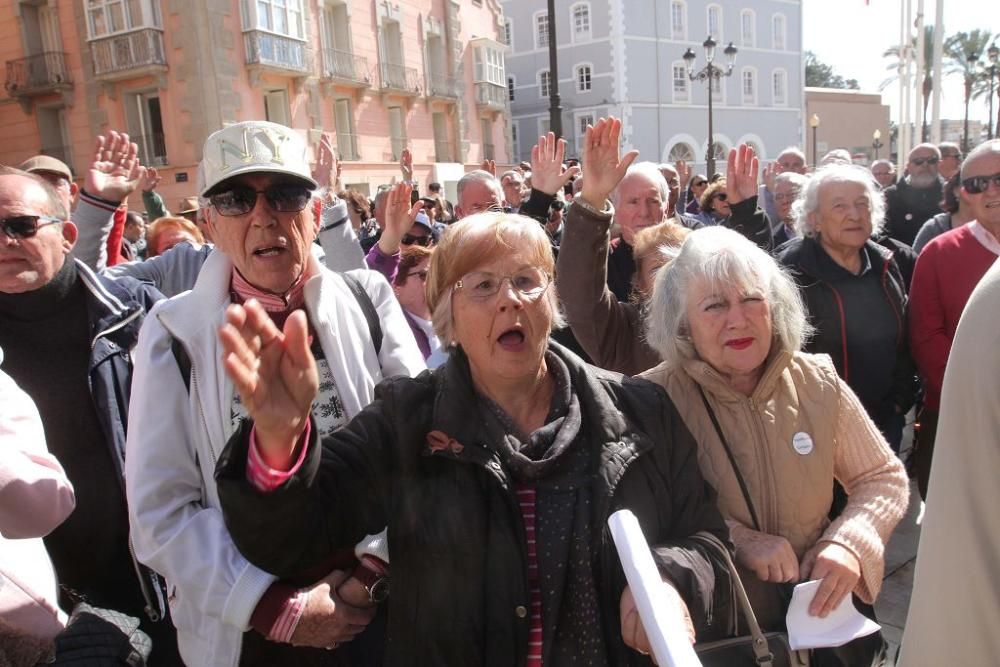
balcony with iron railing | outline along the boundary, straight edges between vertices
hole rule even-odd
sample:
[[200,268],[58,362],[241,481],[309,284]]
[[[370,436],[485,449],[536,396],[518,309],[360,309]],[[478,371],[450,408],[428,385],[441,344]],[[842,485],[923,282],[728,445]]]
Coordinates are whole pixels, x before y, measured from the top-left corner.
[[295,74],[303,76],[308,75],[312,67],[311,52],[306,42],[284,36],[258,30],[244,31],[244,42],[247,65],[262,67],[271,70]]
[[340,84],[359,88],[368,87],[371,83],[371,72],[366,58],[357,56],[350,52],[332,49],[323,49],[323,78],[328,79]]
[[163,133],[154,133],[145,135],[130,135],[131,140],[138,146],[138,158],[141,164],[148,166],[164,166],[168,164],[165,142],[165,137]]
[[90,40],[90,46],[94,75],[97,79],[110,80],[133,77],[154,71],[167,69],[162,30],[154,28],[144,28],[128,32]]
[[508,100],[508,90],[506,86],[485,82],[475,82],[475,97],[476,103],[479,107],[496,111],[505,110]]
[[458,91],[458,78],[432,72],[429,76],[427,82],[427,91],[426,93],[428,97],[444,99],[455,99],[459,96]]
[[434,158],[435,162],[455,162],[454,143],[447,140],[435,140],[435,153]]
[[6,62],[6,75],[4,87],[12,97],[38,95],[71,88],[72,84],[66,64],[66,54],[61,52],[47,52]]
[[385,63],[379,63],[380,87],[384,90],[410,96],[418,96],[421,91],[420,75],[416,69],[395,64]]
[[361,159],[357,149],[357,135],[350,133],[338,132],[336,133],[337,149],[338,155],[341,160],[355,161]]

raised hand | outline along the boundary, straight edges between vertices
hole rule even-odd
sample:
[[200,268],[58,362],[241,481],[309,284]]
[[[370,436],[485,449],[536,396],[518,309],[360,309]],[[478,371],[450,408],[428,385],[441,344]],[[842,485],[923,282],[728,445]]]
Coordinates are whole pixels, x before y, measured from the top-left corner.
[[690,183],[693,174],[693,170],[689,164],[684,160],[678,160],[675,164],[675,168],[678,174],[680,187],[684,189],[688,187]]
[[496,164],[494,160],[485,159],[481,162],[480,169],[486,171],[495,177],[497,176]]
[[279,330],[258,302],[252,299],[241,305],[230,305],[226,312],[226,322],[218,332],[223,348],[223,364],[250,415],[255,421],[255,434],[260,453],[265,463],[275,469],[286,470],[290,467],[297,442],[307,425],[312,403],[318,391],[318,375],[315,361],[310,351],[307,320],[304,311],[295,311],[287,318],[283,332]]
[[305,607],[290,641],[291,645],[321,648],[335,648],[341,643],[349,641],[366,628],[374,616],[377,607],[362,608],[351,606],[338,596],[337,589],[350,575],[344,571],[335,570],[309,589]]
[[773,161],[768,163],[763,170],[762,175],[763,182],[767,190],[773,194],[775,189],[775,179],[779,172],[780,164]]
[[157,169],[153,167],[148,167],[143,175],[140,177],[138,186],[142,191],[149,192],[155,190],[156,188],[162,180],[162,176],[159,175]]
[[317,149],[317,160],[312,176],[322,189],[326,187],[332,199],[340,189],[339,185],[340,180],[341,164],[334,151],[331,136],[327,133],[323,133]]
[[730,536],[736,548],[735,553],[738,562],[754,572],[761,581],[772,582],[791,582],[799,580],[799,562],[790,544],[785,538],[753,530],[734,522],[727,522],[730,526]]
[[402,237],[408,232],[414,223],[417,214],[423,207],[424,203],[421,199],[411,205],[410,202],[413,186],[405,182],[394,184],[387,197],[386,203],[384,228],[378,242],[379,249],[383,254],[390,255],[396,253],[399,249]]
[[137,157],[138,149],[137,144],[130,142],[128,134],[111,131],[106,135],[97,136],[94,155],[83,186],[87,192],[102,199],[119,203],[123,201],[138,187],[140,180],[145,174],[146,168],[141,166]]
[[822,542],[817,544],[804,555],[800,570],[802,580],[811,580],[820,579],[821,583],[809,605],[809,614],[825,618],[853,590],[860,578],[860,564],[858,558],[852,552],[842,545],[830,542]]
[[413,178],[413,161],[412,154],[409,149],[405,148],[401,151],[400,160],[400,168],[404,182],[412,182]]
[[595,125],[586,129],[582,158],[584,181],[581,195],[586,202],[597,209],[602,209],[608,197],[624,176],[628,168],[638,155],[638,150],[631,150],[622,158],[620,153],[621,121],[613,117],[599,119]]
[[553,132],[541,136],[531,152],[531,180],[532,188],[553,196],[581,171],[577,165],[564,170],[563,163],[565,155],[566,141],[561,138],[557,140]]
[[733,205],[758,195],[759,162],[752,149],[746,144],[740,144],[738,148],[734,148],[730,150],[727,163],[726,187],[728,202]]
[[[630,587],[626,586],[620,599],[621,636],[626,645],[644,655],[649,655],[651,651],[651,646],[643,625]],[[671,582],[664,580],[663,584],[668,590],[668,598],[677,608],[679,613],[685,621],[689,641],[694,644],[697,636],[687,606]]]

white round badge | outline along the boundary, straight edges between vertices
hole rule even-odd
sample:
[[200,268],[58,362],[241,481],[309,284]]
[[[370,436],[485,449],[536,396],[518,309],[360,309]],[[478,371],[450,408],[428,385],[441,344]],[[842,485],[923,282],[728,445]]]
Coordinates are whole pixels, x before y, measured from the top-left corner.
[[804,456],[809,454],[813,451],[814,445],[812,438],[808,433],[802,432],[798,432],[793,436],[792,443],[793,447],[797,453]]

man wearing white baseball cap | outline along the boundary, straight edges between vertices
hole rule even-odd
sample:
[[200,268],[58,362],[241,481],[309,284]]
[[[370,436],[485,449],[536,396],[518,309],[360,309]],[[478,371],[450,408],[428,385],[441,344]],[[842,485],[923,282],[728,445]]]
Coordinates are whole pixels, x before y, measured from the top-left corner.
[[324,647],[351,640],[371,619],[373,611],[346,604],[334,591],[349,574],[335,570],[318,583],[299,589],[250,564],[237,549],[223,523],[213,473],[218,456],[247,413],[223,368],[225,362],[217,333],[229,304],[257,300],[280,329],[293,310],[305,310],[322,379],[315,406],[316,428],[325,433],[339,427],[374,399],[374,388],[385,376],[418,374],[425,364],[389,285],[378,273],[363,270],[337,274],[323,267],[309,250],[320,228],[318,185],[308,167],[306,143],[296,131],[270,122],[252,121],[231,125],[207,137],[203,153],[202,210],[215,243],[191,291],[171,299],[150,313],[135,352],[137,373],[133,382],[126,462],[127,491],[135,551],[139,559],[165,576],[171,588],[171,608],[181,654],[187,665],[313,664],[304,646]]

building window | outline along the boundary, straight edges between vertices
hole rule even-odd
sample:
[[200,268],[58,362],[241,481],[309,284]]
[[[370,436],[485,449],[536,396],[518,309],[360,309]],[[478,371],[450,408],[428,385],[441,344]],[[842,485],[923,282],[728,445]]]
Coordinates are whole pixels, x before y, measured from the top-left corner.
[[479,43],[475,45],[473,50],[474,68],[474,82],[486,82],[501,86],[507,85],[504,70],[504,59],[503,52],[496,46],[496,42],[489,41],[488,43]]
[[539,87],[539,94],[541,98],[549,98],[551,93],[550,90],[551,79],[549,70],[546,70],[539,73],[538,77]]
[[392,161],[398,161],[404,148],[406,147],[405,123],[405,110],[402,107],[394,106],[388,108]]
[[503,33],[503,42],[505,46],[512,47],[513,45],[513,32],[511,19],[507,18],[504,20]]
[[756,74],[754,70],[750,68],[743,68],[741,76],[742,104],[746,105],[751,105],[756,104]]
[[434,138],[435,152],[435,162],[455,162],[448,126],[448,120],[446,114],[442,112],[434,112],[432,115],[432,126]]
[[351,100],[346,98],[335,99],[334,109],[336,128],[337,150],[341,160],[356,160],[360,159],[357,149],[357,145]]
[[267,90],[264,96],[265,116],[265,120],[287,126],[290,126],[289,109],[289,104],[287,90],[283,89]]
[[721,43],[723,39],[722,30],[723,21],[722,18],[722,8],[717,5],[710,5],[707,9],[707,23],[709,35],[717,42]]
[[576,74],[577,92],[588,92],[592,90],[592,69],[590,65],[579,65],[576,69]]
[[84,0],[87,20],[89,38],[96,38],[116,33],[138,29],[144,27],[161,27],[159,9],[154,0]]
[[483,143],[482,146],[483,151],[482,154],[484,160],[495,160],[496,156],[495,147],[493,141],[493,121],[488,118],[480,118],[481,134]]
[[303,39],[302,10],[302,0],[255,0],[256,14],[256,28],[299,39]]
[[162,166],[168,163],[165,147],[164,129],[159,96],[156,92],[130,94],[126,98],[126,125],[129,131],[131,140],[138,145],[138,157],[142,164],[152,166]]
[[577,41],[590,39],[591,35],[591,29],[590,6],[586,3],[572,5],[571,12],[571,23],[573,27],[573,41]]
[[593,113],[584,113],[576,116],[576,154],[582,154],[586,136],[586,131],[588,126],[594,126],[595,120]]
[[786,22],[784,14],[775,14],[772,18],[773,48],[777,50],[786,50]]
[[714,78],[711,83],[711,89],[713,98],[713,102],[719,102],[723,101],[723,93],[722,78]]
[[746,9],[741,12],[741,45],[745,47],[755,47],[755,13],[751,10]]
[[327,3],[327,5],[321,14],[321,33],[325,41],[325,48],[349,54],[352,50],[350,35],[350,19],[346,5],[342,2]]
[[787,76],[785,71],[780,69],[774,71],[772,75],[773,97],[773,106],[785,106],[787,103]]
[[520,153],[518,123],[517,121],[512,121],[511,126],[511,139],[513,155],[511,159],[515,162],[520,162]]
[[515,82],[514,77],[507,77],[507,84],[509,101],[513,102],[515,99]]
[[758,146],[756,142],[747,140],[747,141],[741,143],[744,143],[753,151],[753,155],[763,160],[764,156],[761,148]]
[[668,161],[672,163],[682,160],[690,163],[695,161],[695,153],[693,148],[689,145],[685,143],[678,143],[673,146],[669,152]]
[[672,38],[676,40],[682,40],[686,39],[686,4],[680,0],[674,0],[671,4],[671,30]]
[[674,103],[683,102],[690,102],[690,82],[685,64],[681,63],[674,63],[672,67],[673,99]]
[[550,118],[547,114],[546,116],[540,117],[538,121],[539,133],[541,135],[547,135],[551,128],[550,122]]
[[542,12],[535,15],[535,48],[547,48],[549,43],[549,26],[547,13]]

